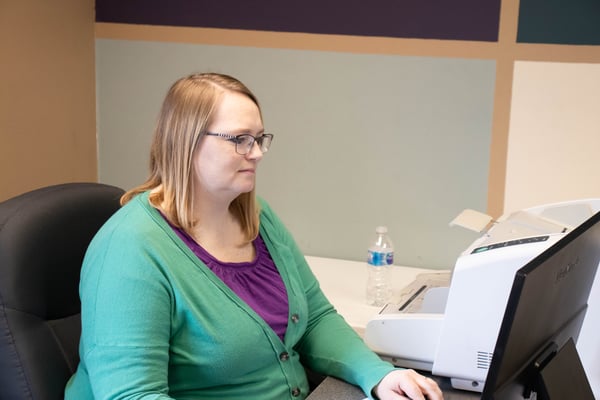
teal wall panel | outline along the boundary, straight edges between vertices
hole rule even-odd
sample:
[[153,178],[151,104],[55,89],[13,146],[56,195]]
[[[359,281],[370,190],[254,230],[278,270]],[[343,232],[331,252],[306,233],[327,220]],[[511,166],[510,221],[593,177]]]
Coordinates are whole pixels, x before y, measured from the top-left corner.
[[596,0],[521,0],[520,4],[517,41],[523,43],[568,44],[579,45],[600,45],[600,1]]
[[258,193],[269,201],[295,236],[305,254],[360,260],[364,259],[368,239],[376,225],[387,224],[397,247],[397,264],[431,267],[451,267],[458,255],[476,236],[447,225],[463,208],[486,209],[495,75],[495,62],[488,60],[350,54],[344,53],[98,39],[96,49],[100,180],[127,188],[139,183],[146,177],[150,139],[160,104],[168,87],[179,77],[196,71],[215,71],[231,74],[241,79],[256,93],[262,105],[266,129],[276,135],[272,148],[258,169]]

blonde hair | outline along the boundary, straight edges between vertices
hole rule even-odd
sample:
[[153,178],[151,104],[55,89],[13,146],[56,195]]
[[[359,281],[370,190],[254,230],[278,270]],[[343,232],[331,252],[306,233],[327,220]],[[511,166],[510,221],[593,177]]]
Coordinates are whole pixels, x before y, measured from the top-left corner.
[[[245,95],[255,103],[260,111],[260,107],[256,98],[246,86],[231,76],[214,73],[202,73],[188,76],[180,79],[171,86],[163,102],[151,146],[150,157],[150,175],[144,183],[126,192],[121,199],[121,204],[125,204],[138,194],[151,190],[149,201],[154,207],[161,208],[171,223],[189,232],[196,223],[193,216],[195,185],[193,166],[193,156],[195,149],[211,122],[221,94],[225,91],[231,91]],[[230,210],[239,222],[246,237],[250,241],[258,236],[259,224],[259,212],[254,189],[250,192],[241,194],[230,204]]]

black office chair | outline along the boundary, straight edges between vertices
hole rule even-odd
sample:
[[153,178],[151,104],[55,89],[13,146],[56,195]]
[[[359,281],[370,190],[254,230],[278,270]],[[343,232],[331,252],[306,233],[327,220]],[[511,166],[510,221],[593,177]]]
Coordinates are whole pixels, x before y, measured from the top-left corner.
[[119,207],[119,199],[124,190],[112,186],[94,183],[68,183],[34,190],[0,203],[0,400],[52,400],[63,399],[65,384],[76,369],[79,360],[78,346],[81,331],[80,302],[78,292],[81,264],[89,242],[102,225]]

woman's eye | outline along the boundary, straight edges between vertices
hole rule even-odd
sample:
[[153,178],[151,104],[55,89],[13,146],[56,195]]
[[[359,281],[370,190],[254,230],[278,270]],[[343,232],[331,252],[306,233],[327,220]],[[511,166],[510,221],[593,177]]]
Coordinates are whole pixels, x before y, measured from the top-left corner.
[[239,144],[249,144],[253,139],[253,137],[248,135],[243,135],[236,137],[236,143]]
[[233,143],[238,144],[244,143],[244,138],[242,137],[234,137],[227,139],[227,140]]

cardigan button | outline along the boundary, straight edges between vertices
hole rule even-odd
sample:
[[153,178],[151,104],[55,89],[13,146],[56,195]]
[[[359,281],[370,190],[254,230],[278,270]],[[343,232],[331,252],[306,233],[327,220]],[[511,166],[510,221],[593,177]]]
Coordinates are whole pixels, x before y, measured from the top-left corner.
[[287,361],[289,358],[289,353],[287,352],[282,352],[279,357],[281,361]]
[[293,315],[292,313],[291,319],[293,323],[298,323],[299,319],[299,315],[295,313]]
[[291,393],[293,397],[298,397],[301,393],[301,392],[300,388],[296,387],[292,389]]

